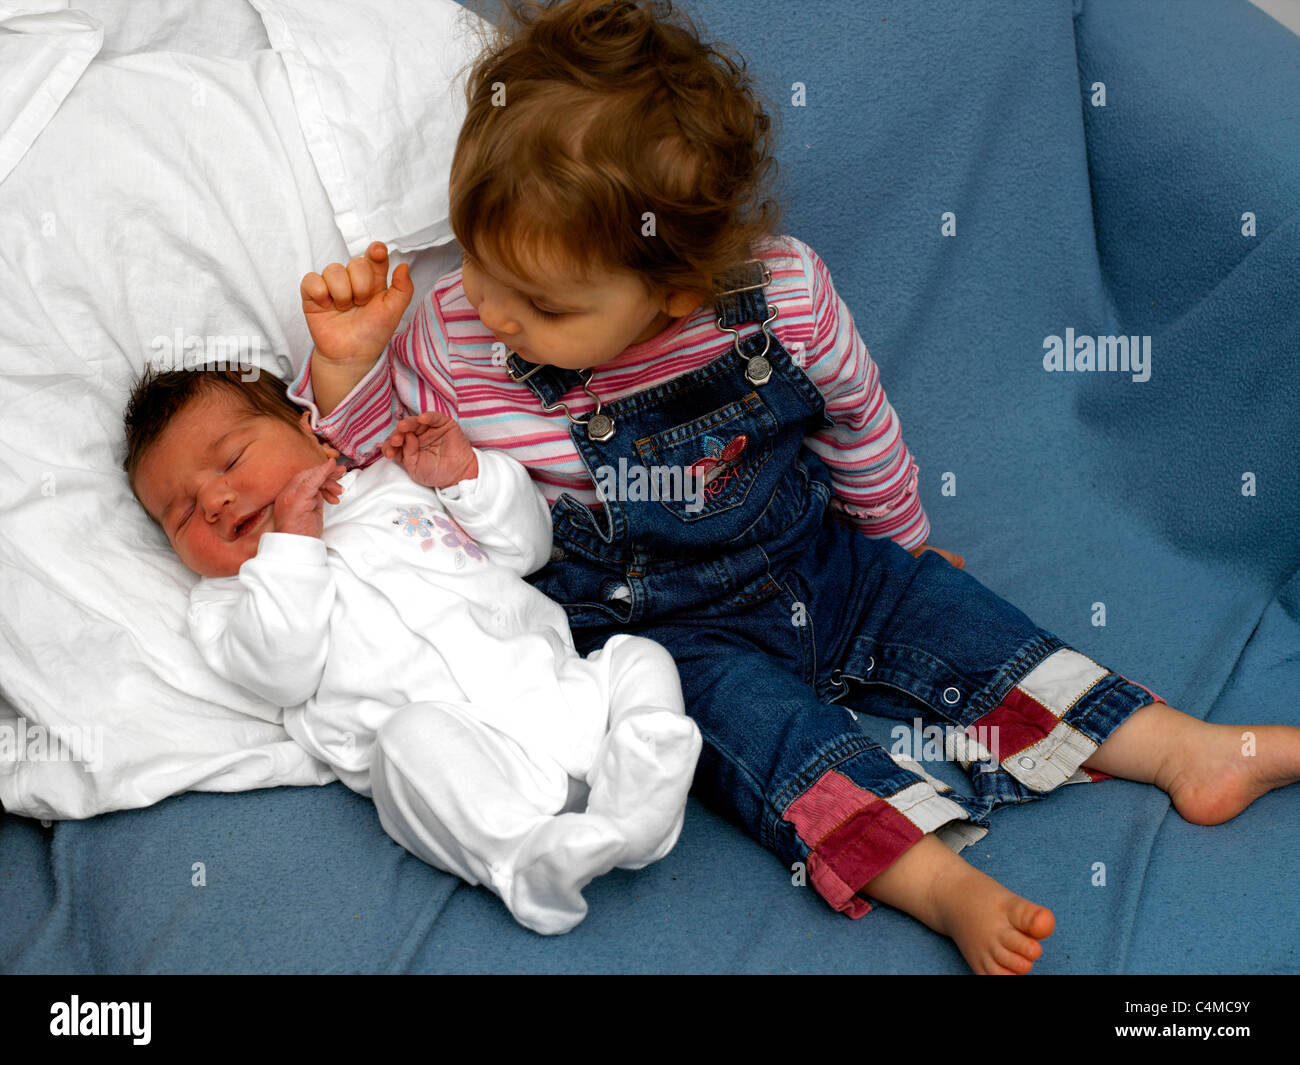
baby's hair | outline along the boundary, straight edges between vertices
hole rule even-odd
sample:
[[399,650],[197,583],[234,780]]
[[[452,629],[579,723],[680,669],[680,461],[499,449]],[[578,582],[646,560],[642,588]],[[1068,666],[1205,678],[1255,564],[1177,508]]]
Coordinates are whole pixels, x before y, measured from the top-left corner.
[[772,121],[747,72],[744,59],[718,44],[705,43],[689,19],[673,10],[670,0],[570,0],[542,4],[536,0],[500,0],[510,16],[470,71],[466,89],[468,109],[451,168],[451,221],[457,239],[471,258],[482,249],[516,275],[535,278],[538,265],[558,255],[585,272],[619,268],[637,273],[650,288],[682,290],[708,298],[743,261],[753,257],[755,243],[776,233],[780,208],[767,189],[775,173]]
[[271,416],[297,426],[304,411],[288,397],[287,384],[267,371],[253,375],[251,380],[245,380],[243,372],[235,369],[200,368],[189,370],[160,371],[150,368],[135,386],[128,402],[124,419],[127,452],[122,464],[135,495],[135,474],[145,454],[183,407],[197,397],[219,391],[227,394],[243,406],[250,414]]

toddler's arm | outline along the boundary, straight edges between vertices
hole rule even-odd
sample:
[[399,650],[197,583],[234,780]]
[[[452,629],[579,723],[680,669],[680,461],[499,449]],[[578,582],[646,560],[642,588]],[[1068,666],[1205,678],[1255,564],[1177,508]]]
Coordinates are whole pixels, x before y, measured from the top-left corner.
[[317,407],[322,415],[330,414],[374,366],[397,327],[414,291],[406,264],[402,264],[394,272],[391,288],[388,284],[388,255],[386,245],[375,241],[364,256],[352,259],[346,267],[337,263],[329,264],[321,274],[309,273],[302,279],[300,290],[304,315],[315,345],[311,357],[311,383]]
[[346,265],[331,264],[320,274],[306,274],[301,287],[303,310],[316,346],[289,391],[290,397],[313,412],[312,425],[346,455],[363,462],[372,461],[400,418],[427,409],[455,416],[455,390],[432,363],[427,347],[432,341],[434,353],[446,350],[445,337],[431,300],[422,301],[407,328],[394,333],[414,291],[405,264],[396,268],[390,286],[387,281],[387,247],[377,241],[361,256]]
[[903,440],[900,421],[884,393],[877,368],[857,330],[850,311],[834,289],[827,267],[811,248],[794,241],[809,280],[814,321],[807,342],[793,353],[826,400],[826,414],[836,424],[809,436],[805,443],[828,465],[837,494],[831,506],[869,537],[890,537],[909,550],[920,549],[929,534],[929,523],[920,500],[914,461]]

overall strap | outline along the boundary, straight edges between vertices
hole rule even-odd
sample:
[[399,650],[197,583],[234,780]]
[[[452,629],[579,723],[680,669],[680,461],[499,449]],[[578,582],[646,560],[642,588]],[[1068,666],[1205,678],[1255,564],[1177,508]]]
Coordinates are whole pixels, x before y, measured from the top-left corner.
[[583,385],[583,376],[579,371],[543,364],[532,364],[522,359],[518,354],[511,352],[506,359],[506,370],[512,380],[526,384],[542,402],[544,407],[551,408],[571,389]]
[[728,275],[724,281],[728,288],[714,296],[714,304],[719,328],[732,329],[743,323],[763,322],[770,316],[763,290],[771,282],[771,275],[762,260],[754,259],[745,262],[737,272]]
[[[728,276],[726,283],[732,286],[715,297],[715,307],[718,313],[716,324],[719,329],[732,334],[734,351],[745,363],[745,378],[756,387],[766,385],[773,375],[773,363],[768,359],[774,338],[769,328],[770,323],[777,315],[777,308],[769,308],[762,290],[771,282],[771,274],[762,260],[748,260],[737,273]],[[754,322],[760,323],[761,331],[742,342],[739,326]],[[757,337],[762,337],[762,349],[758,349]]]

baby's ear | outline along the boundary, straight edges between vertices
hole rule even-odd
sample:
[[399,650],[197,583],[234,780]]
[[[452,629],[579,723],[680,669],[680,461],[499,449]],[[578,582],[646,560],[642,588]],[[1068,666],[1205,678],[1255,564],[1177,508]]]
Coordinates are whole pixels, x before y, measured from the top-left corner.
[[321,446],[330,458],[338,459],[341,453],[334,448],[321,436],[314,431],[311,425],[311,415],[309,411],[304,411],[298,423],[301,430],[314,442]]

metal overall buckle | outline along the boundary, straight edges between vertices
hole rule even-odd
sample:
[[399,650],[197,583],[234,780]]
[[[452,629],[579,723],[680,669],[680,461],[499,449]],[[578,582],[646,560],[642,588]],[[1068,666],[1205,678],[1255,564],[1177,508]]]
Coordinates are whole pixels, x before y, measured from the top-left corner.
[[[602,399],[590,389],[589,384],[594,369],[588,367],[578,371],[582,388],[596,403],[595,409],[587,419],[575,417],[564,402],[548,403],[538,395],[538,399],[543,411],[549,413],[561,408],[572,424],[584,426],[589,440],[604,443],[613,437],[615,430],[614,421],[609,415],[602,413]],[[525,374],[518,374],[508,360],[506,366],[507,373],[511,380],[517,383],[525,382],[542,368],[544,364],[538,364]]]
[[[759,386],[766,384],[772,375],[772,364],[766,356],[770,350],[773,336],[769,328],[770,323],[777,317],[778,313],[776,306],[769,306],[769,315],[760,325],[766,339],[762,352],[748,359],[745,374],[750,383]],[[756,283],[744,285],[714,294],[715,299],[737,293],[766,288],[771,281],[771,271],[758,259],[746,260],[746,265],[750,263],[758,263],[761,269],[763,281]],[[724,325],[723,317],[720,313],[716,324],[719,329],[732,333],[734,350],[743,356],[740,345],[741,341],[739,330]]]

